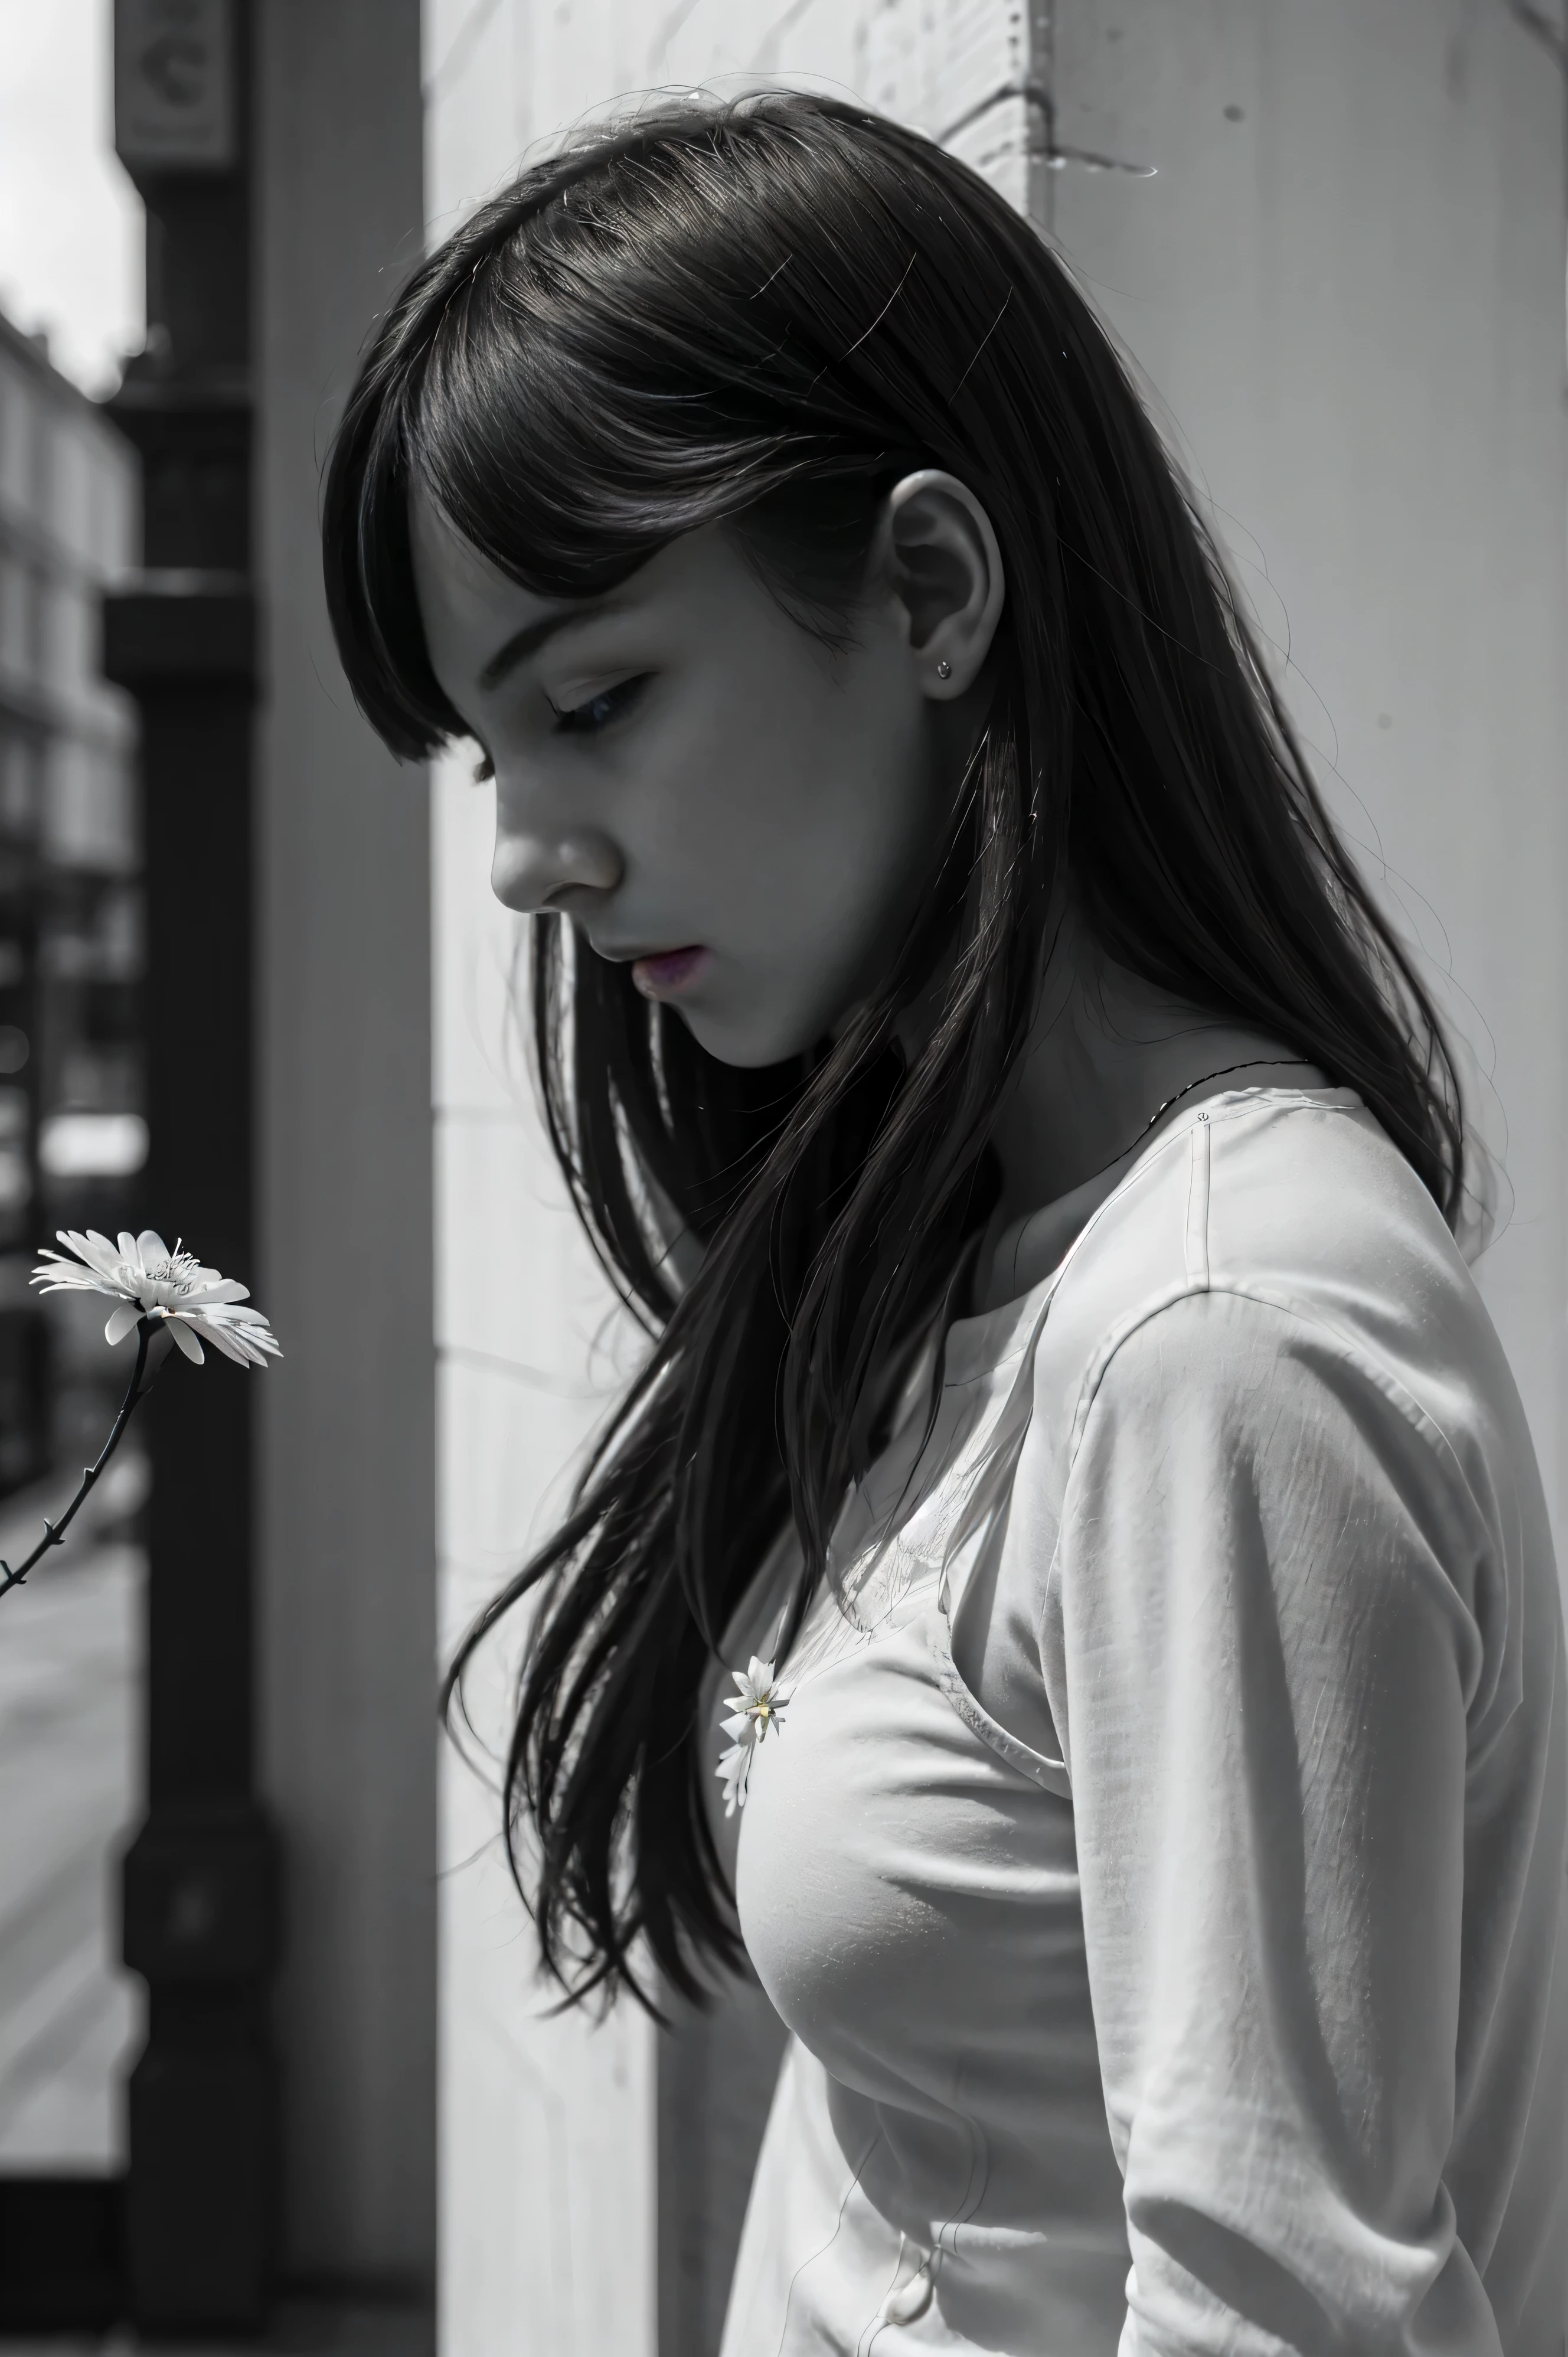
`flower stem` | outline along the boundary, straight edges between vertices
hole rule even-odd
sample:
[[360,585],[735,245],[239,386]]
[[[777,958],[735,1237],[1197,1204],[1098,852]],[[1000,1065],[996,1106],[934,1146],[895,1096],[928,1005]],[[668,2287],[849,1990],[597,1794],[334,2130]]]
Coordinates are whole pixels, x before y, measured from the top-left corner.
[[66,1531],[116,1449],[142,1394],[141,1385],[155,1320],[144,1317],[137,1323],[138,1347],[131,1380],[110,1436],[93,1466],[86,1469],[77,1491],[57,1524],[45,1520],[45,1535],[16,1571],[0,1559],[0,1595],[24,1581],[50,1546],[62,1545]]

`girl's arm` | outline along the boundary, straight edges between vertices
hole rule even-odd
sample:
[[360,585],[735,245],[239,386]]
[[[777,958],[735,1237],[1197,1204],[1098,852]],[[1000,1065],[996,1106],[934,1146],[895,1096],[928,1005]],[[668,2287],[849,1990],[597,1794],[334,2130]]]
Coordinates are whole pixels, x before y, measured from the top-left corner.
[[1084,1426],[1053,1573],[1089,1964],[1110,2123],[1123,2178],[1133,2261],[1122,2357],[1409,2350],[1487,2357],[1498,2330],[1444,2179],[1455,2128],[1468,1721],[1507,1609],[1496,1561],[1443,1441],[1411,1401],[1327,1330],[1256,1300],[1218,1292],[1185,1299],[1149,1320],[1112,1359]]

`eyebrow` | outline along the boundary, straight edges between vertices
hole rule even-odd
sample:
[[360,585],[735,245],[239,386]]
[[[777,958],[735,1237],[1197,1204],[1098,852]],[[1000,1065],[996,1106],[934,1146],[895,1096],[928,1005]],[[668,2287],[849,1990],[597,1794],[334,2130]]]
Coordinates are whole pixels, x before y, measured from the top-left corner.
[[597,619],[606,612],[615,610],[606,600],[596,600],[545,617],[520,630],[497,651],[480,671],[478,684],[489,692],[563,630]]

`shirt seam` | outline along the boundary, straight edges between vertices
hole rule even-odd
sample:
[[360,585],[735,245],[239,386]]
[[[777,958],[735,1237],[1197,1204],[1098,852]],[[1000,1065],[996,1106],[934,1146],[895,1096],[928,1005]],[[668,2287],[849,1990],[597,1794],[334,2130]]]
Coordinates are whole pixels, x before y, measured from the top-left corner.
[[[1077,1257],[1099,1225],[1146,1174],[1154,1172],[1165,1153],[1190,1136],[1199,1124],[1208,1135],[1216,1123],[1229,1123],[1258,1114],[1263,1101],[1289,1100],[1291,1110],[1310,1110],[1326,1114],[1347,1116],[1366,1114],[1365,1104],[1353,1092],[1258,1087],[1227,1092],[1230,1102],[1220,1099],[1200,1106],[1154,1141],[1087,1219],[1069,1243],[1058,1265],[1030,1291],[1044,1297],[1026,1329],[1006,1351],[950,1381],[944,1368],[943,1389],[968,1386],[1025,1353],[1037,1339],[1038,1330]],[[1206,1254],[1209,1201],[1205,1196],[1204,1228]],[[1325,1103],[1329,1094],[1340,1097],[1341,1102]],[[1019,1296],[1019,1308],[1030,1295]]]
[[[1187,1300],[1219,1296],[1253,1303],[1326,1340],[1380,1394],[1427,1449],[1463,1521],[1471,1527],[1476,1545],[1497,1556],[1498,1536],[1489,1526],[1449,1436],[1391,1370],[1339,1325],[1262,1286],[1224,1279],[1216,1283],[1210,1275],[1205,1286],[1188,1281],[1147,1303],[1104,1344],[1082,1380],[1075,1410],[1062,1488],[1062,1513],[1040,1598],[1043,1622],[1060,1596],[1062,1547],[1069,1522],[1067,1503],[1090,1415],[1111,1367],[1124,1345],[1152,1321]],[[1070,1762],[1070,1741],[1058,1727],[1065,1759]]]
[[1082,1380],[1072,1424],[1063,1492],[1072,1480],[1088,1418],[1112,1361],[1128,1341],[1148,1323],[1187,1300],[1208,1295],[1230,1297],[1275,1312],[1310,1331],[1326,1336],[1389,1401],[1444,1462],[1449,1478],[1473,1520],[1485,1525],[1454,1443],[1444,1429],[1393,1372],[1346,1328],[1262,1284],[1235,1279],[1217,1279],[1206,1269],[1201,1283],[1191,1277],[1144,1305],[1105,1342]]

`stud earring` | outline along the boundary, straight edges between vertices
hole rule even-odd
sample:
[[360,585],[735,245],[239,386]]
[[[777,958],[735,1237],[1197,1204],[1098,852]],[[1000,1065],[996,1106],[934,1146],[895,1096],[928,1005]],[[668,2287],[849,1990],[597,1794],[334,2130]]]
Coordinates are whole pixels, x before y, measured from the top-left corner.
[[939,679],[945,681],[951,677],[951,664],[948,660],[942,659],[937,663],[936,672]]

